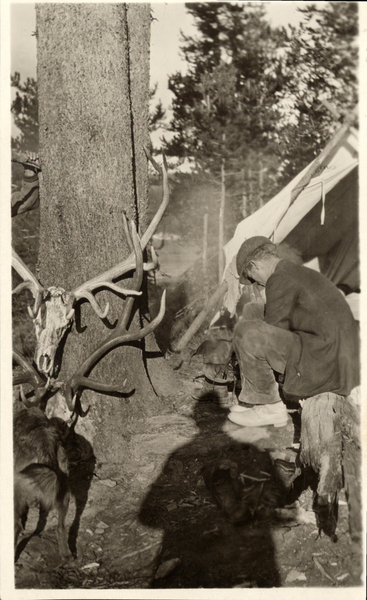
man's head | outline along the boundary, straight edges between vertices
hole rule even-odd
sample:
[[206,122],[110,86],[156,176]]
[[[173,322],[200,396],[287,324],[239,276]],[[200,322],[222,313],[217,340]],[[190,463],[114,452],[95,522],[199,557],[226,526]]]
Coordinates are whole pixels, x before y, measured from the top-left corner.
[[248,285],[255,281],[264,286],[268,278],[273,271],[279,259],[276,245],[272,243],[269,239],[263,236],[254,236],[246,240],[240,248],[236,258],[236,265],[241,284]]

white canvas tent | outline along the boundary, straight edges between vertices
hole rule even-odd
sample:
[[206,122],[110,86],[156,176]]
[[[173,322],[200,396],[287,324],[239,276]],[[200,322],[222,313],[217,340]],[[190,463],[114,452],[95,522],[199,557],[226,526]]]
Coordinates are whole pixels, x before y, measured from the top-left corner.
[[347,298],[353,299],[360,286],[359,273],[358,214],[358,133],[354,128],[349,128],[335,147],[322,162],[323,170],[315,175],[292,203],[297,187],[313,163],[309,165],[283,189],[260,209],[239,223],[233,237],[224,248],[226,263],[224,278],[228,284],[228,290],[224,303],[232,314],[240,292],[240,288],[235,263],[235,257],[243,241],[254,235],[263,235],[275,243],[283,243],[294,249],[301,258],[303,263],[318,269],[332,280],[335,284],[351,293]]

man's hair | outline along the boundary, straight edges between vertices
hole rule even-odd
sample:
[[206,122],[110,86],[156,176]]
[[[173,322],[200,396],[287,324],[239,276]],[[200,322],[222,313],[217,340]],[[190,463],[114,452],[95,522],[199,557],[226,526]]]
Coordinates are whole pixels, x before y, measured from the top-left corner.
[[251,261],[266,258],[272,256],[279,257],[276,245],[269,241],[263,244],[254,250],[248,258],[246,262],[245,269],[249,266]]

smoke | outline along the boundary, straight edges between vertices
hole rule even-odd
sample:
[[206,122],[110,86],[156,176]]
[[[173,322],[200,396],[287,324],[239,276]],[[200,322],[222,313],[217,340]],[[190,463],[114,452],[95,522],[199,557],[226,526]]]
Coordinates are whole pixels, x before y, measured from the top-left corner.
[[289,260],[294,263],[302,265],[303,263],[302,256],[300,251],[292,247],[291,247],[286,243],[281,243],[277,246],[278,254],[280,258]]

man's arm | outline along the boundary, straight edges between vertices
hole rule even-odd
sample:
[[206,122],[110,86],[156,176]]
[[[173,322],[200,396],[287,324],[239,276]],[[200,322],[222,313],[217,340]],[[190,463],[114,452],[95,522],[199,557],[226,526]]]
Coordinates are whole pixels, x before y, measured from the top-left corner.
[[290,331],[294,308],[298,297],[298,288],[294,280],[283,273],[278,274],[274,273],[268,280],[266,287],[266,298],[265,321],[267,323]]

